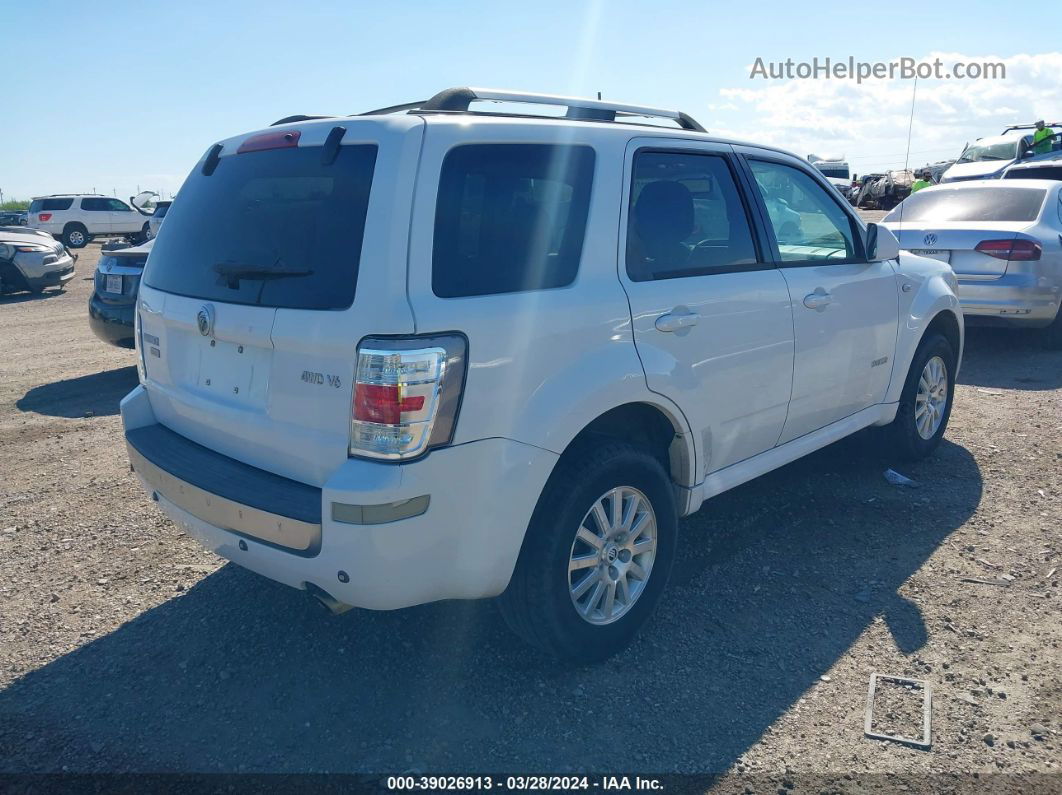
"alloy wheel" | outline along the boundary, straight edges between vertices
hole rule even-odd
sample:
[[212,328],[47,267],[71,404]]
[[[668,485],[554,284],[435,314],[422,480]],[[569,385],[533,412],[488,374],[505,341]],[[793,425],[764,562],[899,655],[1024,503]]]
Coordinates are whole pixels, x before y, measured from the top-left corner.
[[657,548],[657,527],[655,514],[647,497],[639,490],[629,486],[620,486],[610,490],[597,499],[582,520],[572,545],[568,565],[568,578],[570,597],[577,612],[583,620],[596,625],[611,624],[626,615],[644,591],[651,575]]
[[940,356],[934,356],[926,362],[918,383],[918,388],[915,398],[915,422],[918,433],[922,439],[929,440],[936,434],[943,420],[948,398],[948,377],[946,365]]

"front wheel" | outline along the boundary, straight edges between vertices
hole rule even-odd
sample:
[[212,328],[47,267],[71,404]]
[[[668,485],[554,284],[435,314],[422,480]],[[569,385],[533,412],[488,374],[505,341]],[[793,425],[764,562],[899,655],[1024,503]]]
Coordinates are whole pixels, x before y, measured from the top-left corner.
[[905,382],[895,419],[886,429],[893,451],[905,460],[917,460],[929,456],[941,442],[949,419],[954,397],[956,356],[948,340],[940,334],[931,334],[924,338],[918,346]]
[[668,580],[677,544],[677,512],[670,479],[659,461],[643,450],[619,441],[582,446],[567,452],[550,479],[533,514],[513,577],[498,604],[507,623],[523,639],[556,656],[586,663],[607,658],[625,647],[653,612]]

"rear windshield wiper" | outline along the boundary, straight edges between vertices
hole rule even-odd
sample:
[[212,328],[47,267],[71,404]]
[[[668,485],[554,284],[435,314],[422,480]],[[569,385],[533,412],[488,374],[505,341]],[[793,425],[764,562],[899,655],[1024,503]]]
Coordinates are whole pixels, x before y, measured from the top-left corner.
[[228,262],[214,264],[212,269],[226,280],[227,286],[232,289],[238,289],[238,282],[243,279],[258,280],[271,280],[292,277],[308,276],[313,274],[313,270],[304,268],[296,268],[275,264],[271,266],[240,264]]

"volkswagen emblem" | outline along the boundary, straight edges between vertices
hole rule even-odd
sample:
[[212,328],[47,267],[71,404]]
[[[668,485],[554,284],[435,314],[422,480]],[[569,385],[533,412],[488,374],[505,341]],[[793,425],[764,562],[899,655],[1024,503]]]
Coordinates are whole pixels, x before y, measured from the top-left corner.
[[213,333],[215,312],[212,304],[205,304],[199,310],[196,318],[198,330],[202,336],[209,336]]
[[924,242],[927,247],[933,247],[937,242],[938,238],[935,233],[929,233],[924,236]]

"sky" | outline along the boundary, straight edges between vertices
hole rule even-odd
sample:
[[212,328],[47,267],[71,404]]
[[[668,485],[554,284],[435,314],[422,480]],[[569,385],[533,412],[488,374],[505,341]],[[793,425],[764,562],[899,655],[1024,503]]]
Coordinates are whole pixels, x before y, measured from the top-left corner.
[[[5,199],[60,192],[93,191],[129,198],[139,188],[174,194],[197,159],[213,142],[295,113],[344,115],[427,97],[446,87],[468,85],[587,96],[685,110],[714,133],[826,157],[845,156],[857,174],[905,164],[913,102],[909,165],[956,157],[967,141],[999,133],[1007,123],[1062,120],[1062,8],[1053,3],[1008,6],[992,2],[732,2],[589,0],[536,0],[530,3],[393,1],[203,2],[0,0],[0,49],[4,90],[0,113],[0,189]],[[901,80],[867,81],[749,79],[753,63],[851,57],[867,62],[940,57],[945,61],[1004,61],[1008,79],[919,81]]]

